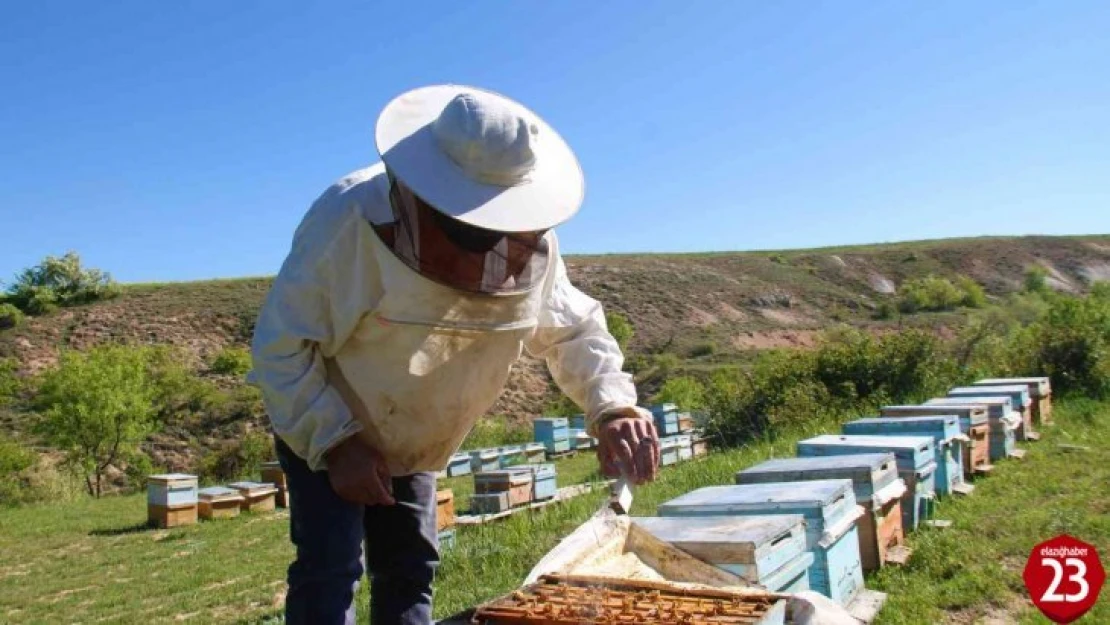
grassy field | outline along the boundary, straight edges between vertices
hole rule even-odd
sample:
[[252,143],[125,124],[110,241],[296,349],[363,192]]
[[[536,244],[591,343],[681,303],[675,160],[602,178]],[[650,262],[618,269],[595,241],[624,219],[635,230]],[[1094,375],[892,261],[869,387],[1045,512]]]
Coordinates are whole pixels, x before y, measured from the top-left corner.
[[[168,531],[145,530],[143,497],[131,496],[61,505],[45,505],[0,511],[0,621],[13,623],[74,622],[159,622],[254,623],[277,619],[284,596],[284,571],[290,557],[286,513],[262,514]],[[1085,403],[1060,406],[1058,422],[1039,443],[1030,444],[1026,461],[1001,463],[994,477],[979,481],[974,496],[940,503],[937,516],[955,521],[951,529],[918,531],[910,541],[916,552],[908,567],[885,570],[867,583],[891,594],[880,623],[973,623],[1046,622],[1027,601],[1020,574],[1031,545],[1066,531],[1095,544],[1106,558],[1110,543],[1110,405]],[[445,616],[515,588],[540,556],[598,509],[605,495],[599,493],[485,526],[459,529],[457,548],[446,553],[436,585],[437,616]],[[816,423],[790,437],[717,454],[664,471],[659,481],[637,491],[633,514],[651,515],[660,502],[703,485],[729,483],[735,471],[771,456],[790,456],[795,438],[836,429],[833,423]],[[559,464],[561,485],[590,478],[594,470],[592,457],[584,454]],[[1110,602],[1105,599],[1082,622],[1110,622]],[[1067,452],[1057,446],[1061,441],[1084,446],[1090,450]],[[366,587],[362,585],[358,607],[365,619]],[[463,495],[467,492],[466,479],[449,482]]]

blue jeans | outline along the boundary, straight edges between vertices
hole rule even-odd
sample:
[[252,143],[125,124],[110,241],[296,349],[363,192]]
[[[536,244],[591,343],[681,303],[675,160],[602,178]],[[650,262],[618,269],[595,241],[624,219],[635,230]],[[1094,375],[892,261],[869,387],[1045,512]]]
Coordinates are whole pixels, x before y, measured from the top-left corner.
[[436,525],[436,480],[433,473],[420,473],[393,479],[394,506],[367,506],[349,502],[339,497],[332,488],[326,471],[315,472],[278,437],[276,443],[277,455],[287,479],[290,511],[290,535],[296,549],[296,558],[288,570],[288,590],[284,616],[288,625],[355,625],[354,596],[363,573],[363,543],[370,584],[370,620],[376,624],[424,625],[432,622],[432,584],[439,561]]

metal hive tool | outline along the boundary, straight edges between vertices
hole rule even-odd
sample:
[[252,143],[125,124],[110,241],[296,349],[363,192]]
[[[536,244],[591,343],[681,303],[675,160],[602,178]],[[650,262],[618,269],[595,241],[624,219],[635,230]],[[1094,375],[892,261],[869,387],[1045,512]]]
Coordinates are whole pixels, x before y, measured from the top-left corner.
[[544,625],[646,623],[682,625],[747,625],[781,623],[779,596],[771,594],[747,595],[712,589],[686,589],[665,583],[588,577],[547,575],[535,584],[520,589],[478,609],[471,622],[477,624],[527,624]]

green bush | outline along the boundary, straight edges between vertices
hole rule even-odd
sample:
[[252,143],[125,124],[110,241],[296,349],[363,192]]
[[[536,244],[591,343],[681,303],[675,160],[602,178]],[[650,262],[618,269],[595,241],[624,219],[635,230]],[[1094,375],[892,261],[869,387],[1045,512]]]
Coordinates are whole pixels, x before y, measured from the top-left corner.
[[912,313],[924,311],[941,311],[954,310],[960,306],[983,307],[986,303],[986,297],[981,286],[969,278],[962,276],[958,278],[956,284],[943,277],[931,275],[922,278],[905,282],[898,288],[899,310],[905,313]]
[[665,377],[677,369],[681,366],[681,360],[678,355],[668,352],[656,354],[653,359],[653,363],[656,369],[656,374]]
[[84,304],[113,297],[119,293],[118,286],[109,275],[99,270],[82,268],[79,256],[72,251],[61,257],[48,256],[39,264],[21,272],[7,290],[7,300],[25,313],[35,315],[45,314],[59,307]]
[[692,346],[689,351],[690,358],[698,358],[713,355],[717,350],[717,346],[715,342],[706,340],[698,343]]
[[682,411],[698,411],[706,408],[706,390],[704,385],[695,378],[687,376],[680,376],[667,379],[653,399],[653,403],[675,403]]
[[1091,397],[1102,398],[1110,396],[1110,288],[1105,283],[1096,285],[1088,297],[1061,296],[1053,297],[1043,318],[1024,329],[1015,340],[1020,343],[1021,349],[1015,351],[1016,371],[1026,375],[1046,375],[1051,376],[1054,394],[1080,393]]
[[12,304],[8,303],[0,303],[0,330],[8,329],[16,327],[22,323],[24,319],[24,314],[19,308]]
[[272,435],[262,432],[249,432],[238,440],[223,442],[217,447],[208,451],[201,457],[198,470],[199,477],[206,482],[217,482],[256,477],[260,474],[261,463],[276,459]]
[[245,375],[251,370],[252,364],[252,359],[250,351],[246,348],[234,347],[226,347],[218,353],[211,363],[210,368],[212,372],[219,374],[236,375],[240,376]]
[[873,315],[875,319],[882,320],[888,320],[894,318],[897,313],[897,308],[895,304],[889,300],[884,299],[877,306]]
[[634,336],[634,329],[627,317],[617,312],[607,312],[605,316],[607,328],[618,344],[624,350]]
[[[527,443],[533,441],[533,431],[530,425],[512,423],[503,417],[493,416],[480,419],[468,434],[462,445],[462,449],[467,450],[490,448],[513,444]],[[569,414],[545,412],[545,414],[556,416],[571,416],[580,412],[576,410]]]
[[1047,279],[1049,274],[1046,269],[1040,266],[1035,265],[1026,269],[1024,276],[1024,290],[1029,293],[1036,293],[1043,294],[1051,291]]
[[23,385],[22,380],[18,377],[17,372],[19,363],[17,359],[8,357],[10,358],[0,358],[0,407],[5,407],[15,402]]
[[137,451],[138,444],[155,429],[157,391],[149,369],[150,349],[118,345],[102,345],[85,352],[63,352],[57,367],[44,373],[40,381],[36,402],[46,419],[37,428],[50,444],[65,452],[69,465],[83,474],[89,494],[99,497],[103,492],[103,477],[107,469]]

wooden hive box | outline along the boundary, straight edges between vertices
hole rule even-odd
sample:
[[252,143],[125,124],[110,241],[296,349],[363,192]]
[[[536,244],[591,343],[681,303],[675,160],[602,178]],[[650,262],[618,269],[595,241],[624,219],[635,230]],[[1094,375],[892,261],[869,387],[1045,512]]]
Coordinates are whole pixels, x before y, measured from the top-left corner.
[[542,501],[554,498],[557,494],[557,474],[556,467],[551,464],[544,464],[540,465],[532,465],[532,501]]
[[970,479],[981,473],[988,473],[992,468],[990,463],[989,436],[990,429],[986,407],[981,405],[965,403],[963,404],[951,404],[940,407],[936,405],[919,405],[885,406],[879,411],[883,417],[894,418],[951,414],[959,417],[961,430],[968,440],[964,447],[962,463],[965,478]]
[[705,487],[659,505],[659,516],[678,517],[735,516],[754,516],[800,514],[805,518],[807,549],[814,554],[814,564],[809,570],[809,584],[811,588],[844,606],[848,605],[864,585],[860,556],[857,521],[865,512],[856,502],[852,482],[847,479]]
[[948,496],[956,493],[967,494],[971,493],[971,487],[964,482],[963,451],[969,439],[962,433],[958,417],[954,415],[931,415],[923,416],[892,418],[867,418],[855,420],[842,425],[843,434],[864,434],[904,436],[909,435],[932,436],[935,444],[934,449],[937,468],[936,488],[938,496]]
[[506,493],[509,507],[513,507],[530,503],[532,499],[532,468],[526,467],[480,472],[474,474],[474,485],[476,494]]
[[667,437],[660,440],[660,465],[667,466],[677,464],[679,460],[678,441],[673,437]]
[[[807,550],[804,518],[796,513],[787,515],[746,516],[666,517],[633,517],[632,522],[657,538],[695,557],[736,575],[748,582],[775,592],[782,592],[783,588],[797,584],[799,572],[796,563],[807,555],[812,556]],[[800,574],[808,574],[807,566]]]
[[261,482],[273,484],[278,490],[275,496],[275,502],[278,507],[287,508],[289,502],[287,480],[286,476],[278,461],[272,461],[268,462],[264,462],[261,467]]
[[455,523],[455,515],[454,495],[452,489],[443,489],[437,491],[436,497],[437,501],[437,510],[436,515],[437,531],[441,532],[445,529],[454,527]]
[[237,490],[244,499],[241,505],[241,510],[252,512],[265,512],[274,510],[276,505],[276,497],[278,489],[270,484],[246,481],[230,483],[227,487]]
[[529,463],[542,463],[546,461],[546,448],[543,444],[537,443],[529,443],[524,446],[526,461]]
[[902,499],[903,528],[907,531],[913,531],[922,522],[931,517],[935,491],[936,464],[933,438],[916,436],[824,435],[797,442],[797,454],[802,457],[849,455],[865,453],[888,452],[895,455],[900,477],[906,484],[906,491]]
[[709,450],[709,442],[707,437],[700,433],[696,433],[692,435],[691,449],[692,447],[692,453],[694,457],[699,457],[707,455]]
[[1028,387],[1032,402],[1032,414],[1035,423],[1039,425],[1050,425],[1052,421],[1051,415],[1052,411],[1051,396],[1052,395],[1050,377],[1017,377],[1015,378],[989,378],[980,380],[974,383],[974,386],[1001,386],[1017,384],[1024,384]]
[[689,413],[680,413],[678,417],[678,429],[679,433],[690,433],[695,429],[696,425],[693,416]]
[[677,405],[669,403],[653,405],[650,409],[654,420],[658,435],[661,437],[672,436],[679,433]]
[[904,481],[900,478],[894,454],[885,452],[838,456],[772,459],[737,473],[735,479],[737,484],[781,483],[833,479],[850,479],[852,483],[857,502],[865,511],[858,524],[861,562],[865,572],[877,571],[887,559],[892,548],[904,546],[905,540],[902,519],[901,500],[907,489]]
[[476,494],[471,496],[471,514],[496,514],[510,509],[509,498],[509,492],[494,492],[496,493]]
[[237,490],[220,486],[215,486],[202,489],[198,491],[199,502],[198,507],[200,518],[206,520],[238,517],[245,498]]
[[193,524],[197,523],[198,479],[195,475],[176,473],[149,476],[147,480],[148,522],[158,527],[167,528]]
[[484,449],[470,452],[471,472],[476,473],[496,470],[501,468],[500,461],[500,452],[495,449]]
[[936,398],[928,400],[925,405],[942,406],[974,404],[983,407],[987,412],[989,428],[988,443],[989,456],[992,462],[1022,455],[1018,451],[1016,445],[1016,432],[1021,423],[1021,416],[1012,411],[1012,405],[1010,397],[990,396],[978,396],[980,397]]
[[499,450],[499,468],[506,468],[526,463],[526,455],[523,445],[502,446]]
[[562,453],[570,449],[568,419],[560,417],[536,418],[533,423],[534,431],[534,441],[544,444],[549,453]]
[[454,477],[463,475],[467,475],[471,473],[471,459],[469,454],[465,453],[456,453],[451,456],[445,471],[448,477]]
[[677,445],[678,461],[683,461],[692,459],[693,455],[692,444],[692,436],[689,434],[679,434],[674,437]]
[[993,396],[1010,397],[1013,410],[1018,413],[1021,419],[1021,424],[1016,433],[1017,441],[1031,441],[1039,439],[1040,435],[1034,430],[1032,412],[1032,401],[1027,385],[1009,385],[1005,386],[980,386],[958,387],[949,390],[947,397],[989,397]]

